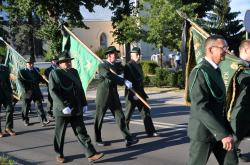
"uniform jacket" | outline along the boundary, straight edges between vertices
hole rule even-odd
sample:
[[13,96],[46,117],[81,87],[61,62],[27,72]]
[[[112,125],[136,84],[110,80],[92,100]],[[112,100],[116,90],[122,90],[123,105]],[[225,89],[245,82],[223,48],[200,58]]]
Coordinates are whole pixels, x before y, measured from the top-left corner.
[[[53,114],[56,116],[72,116],[81,115],[83,114],[82,110],[83,106],[87,105],[87,102],[79,75],[76,69],[73,68],[64,70],[64,69],[57,68],[57,69],[52,70],[49,76],[49,91],[51,96],[53,100]],[[67,115],[63,114],[62,110],[67,107],[69,107],[72,109],[72,113]]]
[[99,78],[99,82],[97,86],[96,103],[99,106],[105,106],[107,103],[109,97],[112,97],[112,99],[115,99],[111,102],[116,106],[120,106],[120,102],[119,97],[117,90],[117,85],[123,85],[124,83],[124,79],[116,75],[110,71],[110,69],[115,70],[113,71],[117,72],[119,68],[117,65],[113,65],[106,61],[104,61],[104,63],[99,64],[98,68]]
[[51,65],[50,67],[45,70],[44,74],[47,79],[49,79],[49,76],[50,72],[54,69],[55,69],[57,68]]
[[[143,98],[145,99],[148,98],[148,97],[144,90],[144,86],[143,82],[144,78],[143,72],[141,64],[134,62],[136,61],[131,60],[130,62],[125,65],[124,74],[124,78],[127,80],[131,81],[133,85],[133,89]],[[125,89],[125,96],[127,96],[130,100],[133,99],[134,93],[129,90],[126,87]]]
[[10,72],[8,68],[5,66],[1,64],[0,65],[0,100],[11,99],[12,95],[12,90],[9,77],[10,76]]
[[191,103],[191,110],[189,123],[188,128],[188,135],[191,139],[199,141],[208,142],[214,138],[218,141],[229,135],[229,133],[226,128],[226,118],[224,113],[225,99],[225,87],[220,72],[213,68],[211,64],[204,59],[201,63],[196,66],[192,71],[189,78],[189,88]]
[[250,71],[248,70],[244,70],[238,75],[237,80],[238,86],[237,93],[237,97],[231,116],[231,124],[232,128],[236,135],[239,139],[243,139],[246,135],[244,129],[250,130],[249,128],[250,124]]
[[38,100],[43,99],[43,97],[40,89],[39,84],[40,83],[44,82],[45,84],[45,81],[41,75],[40,76],[39,69],[37,68],[32,69],[34,70],[28,70],[30,69],[27,68],[19,70],[18,75],[18,79],[21,83],[22,87],[23,88],[25,92],[21,97],[23,97],[31,99]]

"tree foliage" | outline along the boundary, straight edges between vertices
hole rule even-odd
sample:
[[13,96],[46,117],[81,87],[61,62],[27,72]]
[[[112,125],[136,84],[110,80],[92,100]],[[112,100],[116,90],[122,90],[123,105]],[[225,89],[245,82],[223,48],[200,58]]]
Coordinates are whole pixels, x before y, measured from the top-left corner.
[[230,49],[237,53],[238,53],[238,48],[241,41],[243,37],[243,32],[241,31],[243,27],[242,20],[237,20],[236,17],[241,13],[239,12],[231,12],[230,4],[230,0],[216,0],[213,10],[209,13],[207,15],[209,16],[205,19],[203,19],[202,23],[204,27],[209,33],[214,34],[219,34],[225,37],[229,45]]
[[193,4],[183,5],[181,1],[179,0],[143,0],[142,3],[144,7],[144,15],[142,16],[143,22],[146,28],[146,41],[150,43],[155,44],[157,48],[166,47],[173,50],[173,49],[178,50],[180,49],[181,41],[181,32],[183,19],[178,15],[176,11],[177,9],[189,14],[190,16],[194,16],[194,13],[192,13],[193,9],[197,6],[197,4]]
[[182,4],[184,5],[193,4],[191,3],[196,3],[197,5],[196,9],[195,7],[193,11],[194,12],[197,18],[201,18],[205,17],[208,11],[212,10],[213,6],[214,6],[215,0],[182,0]]
[[[84,6],[89,12],[94,12],[94,6],[99,5],[103,7],[109,6],[110,10],[114,10],[123,3],[123,0],[112,1],[106,0],[70,0],[72,1],[64,0],[52,0],[48,1],[40,0],[17,0],[19,1],[11,0],[7,1],[12,5],[8,8],[12,10],[5,9],[14,20],[13,24],[20,26],[17,22],[22,18],[29,18],[30,14],[37,15],[40,21],[40,25],[35,33],[35,35],[46,41],[47,41],[50,50],[54,53],[61,51],[61,40],[62,38],[60,32],[61,28],[59,20],[66,22],[69,27],[82,27],[87,28],[83,21],[84,17],[81,14],[80,10],[80,6]],[[27,31],[33,31],[31,29]]]

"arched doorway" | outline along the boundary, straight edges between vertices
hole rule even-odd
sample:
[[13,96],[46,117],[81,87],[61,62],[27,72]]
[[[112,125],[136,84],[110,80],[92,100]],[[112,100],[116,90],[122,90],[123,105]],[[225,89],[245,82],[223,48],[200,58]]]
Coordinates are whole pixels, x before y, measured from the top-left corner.
[[108,47],[107,36],[105,33],[102,33],[100,36],[100,47],[103,48],[107,48]]

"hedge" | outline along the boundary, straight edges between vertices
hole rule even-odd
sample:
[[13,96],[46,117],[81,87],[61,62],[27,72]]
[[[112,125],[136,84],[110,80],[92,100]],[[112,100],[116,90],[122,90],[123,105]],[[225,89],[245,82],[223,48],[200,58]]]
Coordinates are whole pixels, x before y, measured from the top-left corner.
[[157,69],[156,67],[156,74],[153,76],[145,76],[144,81],[145,86],[149,86],[166,87],[177,87],[181,89],[185,88],[184,87],[184,79],[182,71],[180,71],[176,72],[168,69],[163,69],[158,67]]
[[144,74],[145,75],[151,75],[156,73],[156,68],[159,67],[157,63],[152,61],[146,60],[142,60],[141,63]]

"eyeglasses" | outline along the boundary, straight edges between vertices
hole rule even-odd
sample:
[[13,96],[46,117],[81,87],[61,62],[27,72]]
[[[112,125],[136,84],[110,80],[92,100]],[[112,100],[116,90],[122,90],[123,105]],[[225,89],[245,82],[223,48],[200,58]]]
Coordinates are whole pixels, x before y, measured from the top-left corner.
[[229,47],[227,46],[220,47],[218,46],[213,46],[211,47],[220,48],[225,51],[228,51]]

